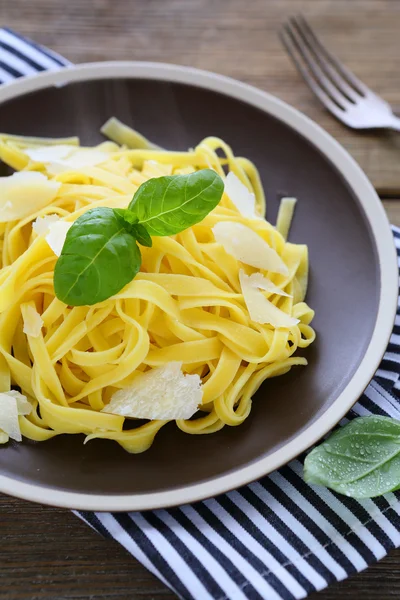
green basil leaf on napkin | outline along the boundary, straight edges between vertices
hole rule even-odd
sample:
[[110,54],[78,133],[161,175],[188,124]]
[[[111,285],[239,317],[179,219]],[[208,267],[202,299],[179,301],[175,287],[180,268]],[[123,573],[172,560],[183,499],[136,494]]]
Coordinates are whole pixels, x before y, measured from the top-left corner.
[[330,488],[339,493],[355,498],[370,498],[382,495],[400,488],[400,421],[388,417],[378,416],[369,416],[355,419],[335,432],[323,443],[311,451],[305,460],[304,469],[304,478],[307,483],[323,485]]

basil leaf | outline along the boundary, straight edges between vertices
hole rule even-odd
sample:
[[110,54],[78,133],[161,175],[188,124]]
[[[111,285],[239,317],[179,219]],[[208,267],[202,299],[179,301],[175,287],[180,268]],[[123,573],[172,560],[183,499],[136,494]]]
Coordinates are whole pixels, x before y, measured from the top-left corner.
[[139,223],[137,224],[131,225],[130,232],[142,246],[152,247],[152,239],[146,228]]
[[144,225],[149,233],[154,236],[162,236],[173,235],[186,229],[203,220],[211,210],[217,206],[222,196],[224,188],[224,183],[217,173],[209,169],[204,169],[188,175],[165,176],[151,179],[141,185],[136,192],[128,208],[138,217],[140,224]]
[[119,217],[124,224],[125,229],[132,235],[133,235],[138,242],[143,246],[152,247],[152,240],[150,235],[144,226],[138,223],[138,217],[128,209],[113,209],[115,214]]
[[356,498],[372,498],[400,488],[400,421],[388,417],[378,416],[369,416],[355,419],[331,435],[324,443],[312,450],[305,460],[304,469],[304,478],[306,482],[326,486],[342,494]]
[[141,265],[141,255],[135,239],[126,229],[119,216],[110,208],[94,208],[89,210],[76,220],[72,227],[68,231],[62,252],[56,264],[54,274],[54,285],[56,296],[62,301],[72,306],[91,305],[102,301],[117,293],[134,278]]
[[126,224],[134,224],[138,223],[138,217],[131,211],[127,209],[113,209],[115,214],[119,216]]

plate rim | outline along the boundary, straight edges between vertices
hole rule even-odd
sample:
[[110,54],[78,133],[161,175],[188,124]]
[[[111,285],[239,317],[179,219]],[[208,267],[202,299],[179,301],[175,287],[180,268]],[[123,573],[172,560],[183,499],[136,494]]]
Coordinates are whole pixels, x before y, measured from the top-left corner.
[[390,225],[382,204],[374,188],[360,167],[347,151],[319,125],[293,107],[272,95],[257,88],[229,77],[195,68],[163,63],[127,61],[107,61],[68,66],[59,70],[40,73],[4,84],[0,88],[0,104],[17,96],[52,86],[60,87],[74,82],[101,79],[152,79],[193,85],[227,95],[251,105],[284,122],[314,145],[337,169],[358,199],[371,230],[378,256],[380,275],[379,303],[374,329],[365,354],[352,378],[329,408],[301,433],[266,457],[262,457],[241,468],[202,482],[155,493],[129,494],[107,494],[72,492],[38,484],[26,483],[8,476],[0,475],[0,491],[22,499],[65,508],[100,511],[131,511],[157,509],[194,502],[218,495],[254,481],[279,468],[306,450],[337,424],[354,404],[372,379],[386,349],[392,330],[397,308],[398,286],[398,273],[397,256]]

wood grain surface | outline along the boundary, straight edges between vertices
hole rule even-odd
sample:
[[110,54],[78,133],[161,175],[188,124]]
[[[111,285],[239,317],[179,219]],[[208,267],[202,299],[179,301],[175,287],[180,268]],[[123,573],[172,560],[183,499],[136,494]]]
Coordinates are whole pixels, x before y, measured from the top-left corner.
[[[277,33],[284,19],[291,14],[304,13],[329,47],[366,83],[400,111],[400,71],[398,58],[400,51],[400,2],[396,0],[222,0],[36,0],[0,0],[0,23],[53,48],[75,62],[114,59],[150,60],[189,65],[222,73],[255,85],[281,98],[315,120],[341,142],[361,165],[382,197],[391,199],[383,202],[391,221],[400,226],[400,138],[400,134],[381,132],[356,134],[336,121],[318,104],[300,78],[282,48]],[[39,506],[0,495],[0,598],[6,600],[111,599],[143,600],[156,599],[171,600],[176,597],[116,543],[103,539],[68,511]],[[400,549],[364,572],[315,595],[309,596],[311,600],[385,600],[400,598]]]

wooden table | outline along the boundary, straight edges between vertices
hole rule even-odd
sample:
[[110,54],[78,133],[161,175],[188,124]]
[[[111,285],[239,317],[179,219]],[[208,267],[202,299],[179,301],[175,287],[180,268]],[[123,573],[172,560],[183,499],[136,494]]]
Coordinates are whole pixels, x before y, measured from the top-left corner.
[[[279,27],[288,15],[304,12],[329,46],[371,87],[400,110],[400,71],[398,58],[400,51],[400,2],[393,0],[159,0],[37,0],[0,0],[0,25],[6,25],[51,47],[75,62],[115,59],[162,61],[194,66],[231,76],[259,87],[295,106],[320,124],[343,144],[363,168],[380,194],[392,222],[400,226],[400,135],[392,133],[355,133],[334,120],[314,99],[295,71],[282,48],[277,35]],[[174,595],[115,543],[102,539],[68,511],[42,507],[1,496],[0,501],[0,597],[9,600],[105,598],[139,600],[154,598],[173,599]],[[387,600],[400,597],[400,549],[365,572],[309,598],[316,600],[352,599]]]

